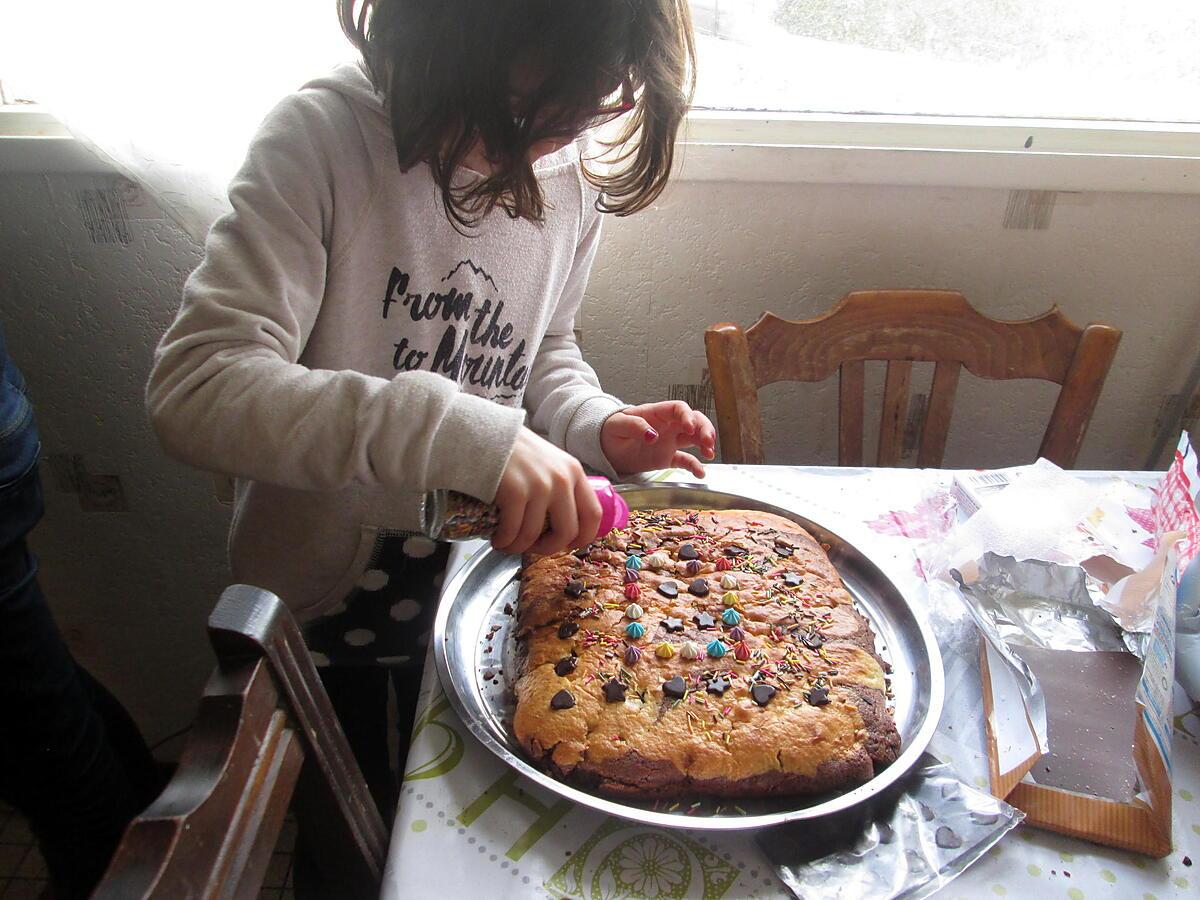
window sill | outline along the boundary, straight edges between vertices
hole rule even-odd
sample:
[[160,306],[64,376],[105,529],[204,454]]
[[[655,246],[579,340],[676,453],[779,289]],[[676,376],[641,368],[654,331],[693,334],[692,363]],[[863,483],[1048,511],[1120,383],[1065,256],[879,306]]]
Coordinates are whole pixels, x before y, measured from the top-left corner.
[[[1071,191],[1098,191],[1200,194],[1200,125],[1034,120],[694,111],[689,115],[677,157],[677,178],[686,181],[879,184]],[[93,154],[50,114],[36,106],[0,106],[0,172],[112,172],[111,167]]]
[[1200,193],[1200,125],[1049,120],[986,119],[858,115],[774,114],[750,112],[692,111],[681,144],[678,178],[697,181],[798,182],[943,186],[1037,190]]

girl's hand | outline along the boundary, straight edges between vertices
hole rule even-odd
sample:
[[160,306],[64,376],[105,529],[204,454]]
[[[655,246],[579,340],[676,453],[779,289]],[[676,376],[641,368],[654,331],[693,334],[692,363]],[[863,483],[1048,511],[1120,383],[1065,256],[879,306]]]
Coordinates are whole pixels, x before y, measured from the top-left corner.
[[519,554],[529,550],[541,554],[550,554],[572,547],[586,546],[595,539],[602,516],[600,504],[579,462],[573,457],[526,428],[522,428],[504,472],[494,501],[500,512],[499,524],[492,538],[492,545],[501,552]]
[[693,410],[683,401],[664,401],[627,408],[609,417],[602,426],[601,445],[604,454],[617,472],[624,475],[655,469],[674,467],[687,469],[699,478],[704,477],[704,467],[696,457],[682,450],[686,447],[697,447],[707,461],[715,457],[716,432],[712,424],[704,414]]

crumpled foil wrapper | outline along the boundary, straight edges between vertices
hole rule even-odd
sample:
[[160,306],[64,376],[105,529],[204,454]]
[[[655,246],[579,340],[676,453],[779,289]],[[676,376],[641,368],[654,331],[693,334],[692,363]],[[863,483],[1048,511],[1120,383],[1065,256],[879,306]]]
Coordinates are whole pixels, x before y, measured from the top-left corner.
[[809,900],[919,900],[937,892],[978,859],[1023,819],[1025,815],[1001,800],[961,782],[946,765],[927,753],[907,778],[875,800],[838,814],[763,830],[756,839],[782,881],[796,897]]

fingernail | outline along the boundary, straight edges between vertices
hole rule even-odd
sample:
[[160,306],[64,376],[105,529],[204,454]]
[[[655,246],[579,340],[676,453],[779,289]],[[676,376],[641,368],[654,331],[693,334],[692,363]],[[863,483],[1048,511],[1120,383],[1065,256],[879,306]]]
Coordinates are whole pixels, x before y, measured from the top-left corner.
[[644,434],[644,438],[647,443],[657,440],[659,436],[657,432],[652,428],[648,428]]

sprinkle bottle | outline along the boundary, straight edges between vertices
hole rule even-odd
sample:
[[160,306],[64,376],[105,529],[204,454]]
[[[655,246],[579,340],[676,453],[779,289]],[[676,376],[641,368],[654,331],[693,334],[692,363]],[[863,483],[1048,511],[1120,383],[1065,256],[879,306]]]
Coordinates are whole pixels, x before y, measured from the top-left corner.
[[[462,541],[489,537],[499,525],[499,511],[497,507],[455,491],[441,489],[426,493],[421,508],[421,530],[429,538],[440,541]],[[597,538],[603,537],[611,531],[628,526],[629,509],[625,501],[613,488],[612,484],[603,477],[594,476],[587,479],[601,505],[602,516]]]

